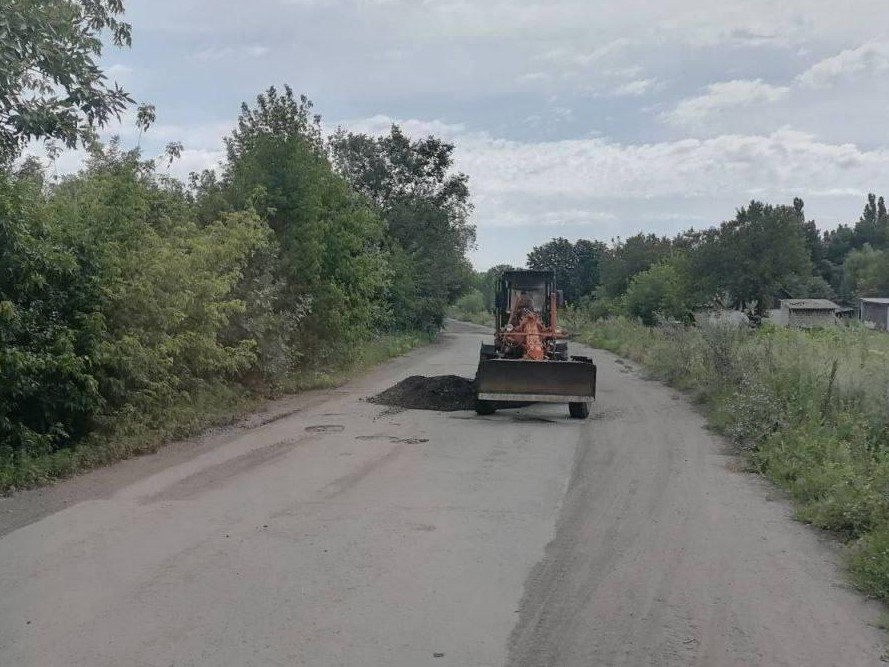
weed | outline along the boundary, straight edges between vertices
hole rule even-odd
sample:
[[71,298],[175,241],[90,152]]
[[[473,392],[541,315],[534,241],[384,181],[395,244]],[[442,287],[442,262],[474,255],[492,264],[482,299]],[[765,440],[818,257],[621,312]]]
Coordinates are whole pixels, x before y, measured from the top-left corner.
[[648,327],[621,317],[596,321],[582,312],[573,311],[570,322],[576,339],[638,361],[653,375],[686,390],[707,409],[712,427],[729,438],[746,458],[748,465],[788,491],[796,506],[798,518],[840,536],[849,544],[849,564],[854,582],[866,592],[889,601],[889,336],[854,326],[808,331],[765,327],[759,330],[709,325],[694,327],[667,325]]

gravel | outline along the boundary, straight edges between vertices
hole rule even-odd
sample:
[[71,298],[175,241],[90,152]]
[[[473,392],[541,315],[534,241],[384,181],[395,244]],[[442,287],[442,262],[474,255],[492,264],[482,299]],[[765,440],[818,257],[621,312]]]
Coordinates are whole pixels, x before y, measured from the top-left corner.
[[416,375],[407,378],[368,400],[374,403],[410,409],[419,409],[441,411],[473,410],[475,405],[475,387],[474,380],[454,375],[433,376],[429,377]]

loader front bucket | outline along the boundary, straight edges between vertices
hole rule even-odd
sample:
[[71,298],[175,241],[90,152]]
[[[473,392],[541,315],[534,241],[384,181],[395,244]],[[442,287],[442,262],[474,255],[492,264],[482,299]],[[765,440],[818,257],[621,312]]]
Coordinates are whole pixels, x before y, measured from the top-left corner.
[[543,361],[503,359],[482,360],[479,364],[476,378],[479,401],[547,402],[552,403],[587,403],[596,397],[596,366],[589,359],[572,361]]

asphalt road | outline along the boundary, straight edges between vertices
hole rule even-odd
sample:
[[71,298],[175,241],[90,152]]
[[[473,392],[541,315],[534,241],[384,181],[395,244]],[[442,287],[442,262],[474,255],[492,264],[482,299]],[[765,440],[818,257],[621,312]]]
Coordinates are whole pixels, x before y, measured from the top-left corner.
[[441,343],[408,355],[341,389],[291,398],[250,422],[42,490],[23,493],[0,502],[0,665],[437,665],[875,665],[884,651],[884,634],[875,627],[881,609],[845,587],[837,546],[791,518],[790,510],[765,483],[741,471],[687,400],[607,353],[593,352],[599,364],[599,400],[585,423],[568,419],[566,406],[534,406],[492,415],[393,410],[361,401],[411,374],[473,374],[480,334],[475,326],[453,326]]

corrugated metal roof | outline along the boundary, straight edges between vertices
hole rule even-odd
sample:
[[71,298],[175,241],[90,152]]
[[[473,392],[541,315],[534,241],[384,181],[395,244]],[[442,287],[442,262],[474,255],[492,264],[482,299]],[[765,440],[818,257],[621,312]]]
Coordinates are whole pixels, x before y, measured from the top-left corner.
[[786,306],[792,310],[837,310],[839,307],[833,302],[827,299],[785,299],[780,301],[782,306]]
[[880,304],[884,305],[889,304],[889,298],[882,298],[868,297],[866,298],[861,298],[861,301],[871,303]]

